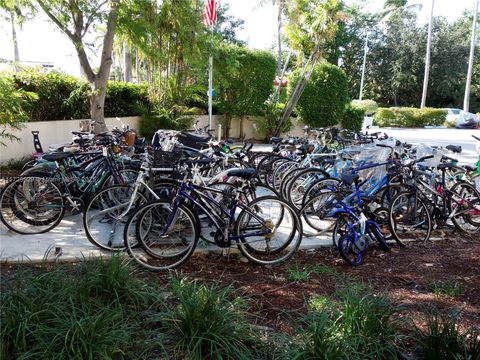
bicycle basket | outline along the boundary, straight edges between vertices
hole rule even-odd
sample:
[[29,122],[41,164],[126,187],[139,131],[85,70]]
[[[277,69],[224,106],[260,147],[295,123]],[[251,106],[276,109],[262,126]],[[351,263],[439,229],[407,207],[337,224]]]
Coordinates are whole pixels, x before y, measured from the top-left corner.
[[173,171],[180,160],[182,156],[183,152],[181,149],[173,149],[172,151],[154,150],[153,155],[153,168],[158,171]]

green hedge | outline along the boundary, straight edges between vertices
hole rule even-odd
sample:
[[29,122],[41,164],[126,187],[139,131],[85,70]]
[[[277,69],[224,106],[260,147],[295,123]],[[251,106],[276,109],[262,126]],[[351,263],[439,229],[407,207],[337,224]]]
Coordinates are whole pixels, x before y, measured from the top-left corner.
[[[339,67],[327,63],[315,65],[316,66],[308,83],[296,106],[296,111],[305,124],[314,127],[323,127],[336,125],[341,122],[345,107],[349,101],[348,88],[348,83],[346,75]],[[288,92],[291,94],[300,76],[300,69],[298,69],[290,75]]]
[[358,132],[361,131],[365,114],[366,112],[364,108],[357,106],[353,103],[347,105],[344,111],[343,117],[341,123],[342,128]]
[[379,108],[375,115],[375,123],[382,127],[393,127],[414,128],[418,128],[430,125],[431,126],[440,126],[444,124],[446,120],[446,116],[447,112],[443,109],[427,108],[420,109],[416,108],[399,108],[394,107],[390,108]]
[[[84,81],[75,77],[61,73],[53,72],[46,74],[33,69],[28,69],[18,73],[0,72],[0,77],[13,79],[16,88],[37,95],[25,105],[25,110],[28,116],[29,121],[80,119],[90,118],[89,102],[90,86]],[[146,84],[136,84],[120,82],[108,82],[105,104],[105,117],[138,116],[151,106],[148,97],[148,89]]]

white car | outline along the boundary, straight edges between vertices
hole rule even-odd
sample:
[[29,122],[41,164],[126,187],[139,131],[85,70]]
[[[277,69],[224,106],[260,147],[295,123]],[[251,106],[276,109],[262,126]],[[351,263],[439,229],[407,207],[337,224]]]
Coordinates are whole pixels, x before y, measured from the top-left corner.
[[480,118],[475,114],[469,112],[461,111],[459,115],[458,115],[456,128],[463,129],[475,129],[480,123]]
[[462,111],[461,109],[455,108],[445,108],[444,110],[448,111],[447,112],[446,118],[447,122],[454,122],[456,123],[460,114]]

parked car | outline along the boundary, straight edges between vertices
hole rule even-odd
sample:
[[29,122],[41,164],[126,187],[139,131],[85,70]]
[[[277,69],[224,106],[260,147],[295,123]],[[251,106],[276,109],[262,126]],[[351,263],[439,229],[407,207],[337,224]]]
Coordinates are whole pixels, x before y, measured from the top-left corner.
[[462,109],[454,108],[445,108],[444,110],[448,111],[447,112],[446,118],[447,122],[451,123],[455,122],[456,123],[458,119],[458,117],[462,111]]
[[480,117],[475,114],[469,112],[461,111],[459,115],[458,115],[456,128],[463,129],[474,129],[478,127],[480,123]]

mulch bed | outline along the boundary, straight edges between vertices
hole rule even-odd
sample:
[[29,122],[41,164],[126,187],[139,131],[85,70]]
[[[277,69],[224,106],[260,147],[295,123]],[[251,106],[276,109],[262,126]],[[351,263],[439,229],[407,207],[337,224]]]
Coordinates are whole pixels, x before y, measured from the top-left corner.
[[[480,235],[463,236],[448,232],[445,240],[422,243],[411,243],[405,248],[393,247],[389,254],[371,248],[364,264],[358,267],[347,266],[332,247],[299,252],[293,260],[279,266],[269,267],[256,266],[239,260],[236,255],[224,256],[214,254],[193,257],[180,268],[181,273],[192,279],[221,283],[221,285],[234,287],[238,293],[252,300],[252,310],[259,315],[258,323],[278,330],[290,332],[291,321],[306,311],[306,301],[313,296],[322,296],[333,297],[336,290],[359,282],[372,286],[375,292],[383,293],[401,308],[400,316],[407,316],[420,326],[423,322],[425,311],[433,306],[445,311],[459,311],[459,322],[462,328],[473,326],[480,327]],[[288,276],[290,269],[304,269],[311,272],[309,280],[304,282],[291,281]],[[435,293],[431,284],[455,284],[458,290],[454,296]],[[169,278],[163,274],[149,274],[166,282]]]
[[[452,232],[446,232],[444,240],[424,243],[411,243],[405,248],[393,247],[390,253],[369,248],[367,257],[363,266],[353,267],[346,265],[333,248],[324,248],[299,252],[294,259],[278,266],[264,267],[246,263],[236,254],[224,256],[218,254],[200,255],[193,257],[177,271],[188,278],[217,283],[223,286],[232,286],[238,294],[250,299],[250,310],[257,315],[256,323],[279,331],[290,333],[292,322],[305,312],[308,299],[313,296],[335,297],[335,290],[358,283],[362,283],[372,286],[375,292],[381,293],[389,297],[394,304],[400,306],[399,316],[408,317],[421,326],[424,322],[426,309],[434,306],[446,312],[456,310],[459,314],[459,325],[464,329],[473,326],[480,327],[480,235],[459,235]],[[457,289],[454,295],[435,293],[431,284],[445,284],[454,284]],[[0,269],[2,282],[10,280],[14,277],[16,266],[1,264]],[[310,275],[307,281],[292,281],[289,275],[293,269],[309,271]],[[167,285],[172,273],[146,273],[146,277]]]

